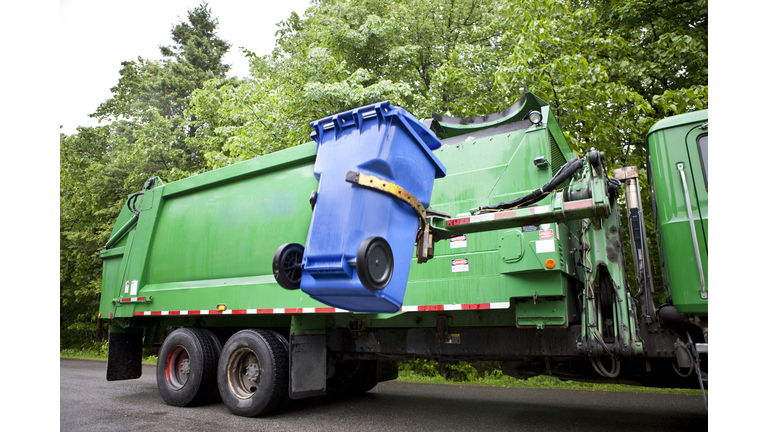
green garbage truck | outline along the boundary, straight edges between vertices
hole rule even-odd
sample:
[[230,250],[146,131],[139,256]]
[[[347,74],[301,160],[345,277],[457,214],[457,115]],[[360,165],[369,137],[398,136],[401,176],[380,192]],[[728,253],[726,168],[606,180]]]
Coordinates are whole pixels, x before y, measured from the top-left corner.
[[[505,374],[522,379],[544,374],[567,380],[706,390],[708,363],[708,253],[708,123],[706,110],[671,117],[657,123],[646,135],[647,174],[664,286],[653,286],[637,166],[609,171],[599,149],[578,156],[567,141],[548,103],[527,92],[515,105],[498,113],[468,119],[437,115],[421,121],[387,102],[366,106],[314,122],[311,142],[171,183],[150,177],[140,192],[130,195],[101,254],[104,264],[99,316],[109,321],[108,381],[140,377],[142,348],[158,346],[157,384],[161,397],[172,406],[194,406],[221,400],[235,415],[254,416],[269,413],[286,400],[325,394],[359,394],[398,376],[398,361],[429,359],[445,364],[461,361],[497,361]],[[655,305],[652,292],[662,290],[666,302]]]

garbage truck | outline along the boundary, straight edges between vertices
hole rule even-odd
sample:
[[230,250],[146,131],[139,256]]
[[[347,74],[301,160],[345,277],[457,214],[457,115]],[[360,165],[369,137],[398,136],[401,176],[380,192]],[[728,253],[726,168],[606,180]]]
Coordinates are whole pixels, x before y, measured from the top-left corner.
[[[269,414],[286,400],[325,394],[361,394],[398,375],[398,362],[427,358],[443,365],[461,361],[496,361],[503,373],[523,380],[541,374],[567,380],[701,390],[706,404],[708,357],[708,174],[708,122],[706,109],[660,120],[646,135],[647,174],[663,286],[654,286],[640,187],[641,171],[633,165],[609,171],[602,151],[592,149],[581,156],[570,147],[548,103],[526,92],[517,103],[498,113],[465,119],[436,114],[420,121],[403,109],[383,101],[313,121],[310,142],[167,184],[155,176],[129,197],[102,252],[104,278],[98,316],[109,321],[109,346],[106,377],[108,381],[140,378],[142,348],[158,347],[157,385],[164,402],[174,406],[195,406],[221,400],[235,415],[254,416]],[[662,290],[665,303],[656,305],[652,293]]]

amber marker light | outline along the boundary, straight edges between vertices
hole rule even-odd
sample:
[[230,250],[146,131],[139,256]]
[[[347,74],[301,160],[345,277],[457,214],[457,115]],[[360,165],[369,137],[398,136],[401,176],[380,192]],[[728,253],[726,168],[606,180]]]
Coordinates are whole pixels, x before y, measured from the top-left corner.
[[227,308],[228,307],[224,304],[221,304],[217,305],[217,310],[222,312],[226,310]]
[[553,269],[555,266],[555,261],[552,259],[547,259],[545,262],[545,267],[549,269]]

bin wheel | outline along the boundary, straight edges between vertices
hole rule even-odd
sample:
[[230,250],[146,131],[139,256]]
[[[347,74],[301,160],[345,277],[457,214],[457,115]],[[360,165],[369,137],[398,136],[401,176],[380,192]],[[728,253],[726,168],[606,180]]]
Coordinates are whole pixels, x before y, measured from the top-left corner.
[[278,284],[285,289],[295,290],[300,288],[301,277],[302,273],[301,268],[304,251],[304,247],[296,243],[288,243],[279,247],[276,252],[273,259],[273,274]]
[[356,262],[356,266],[359,278],[362,284],[367,288],[371,290],[380,290],[386,287],[390,281],[393,273],[393,256],[391,248],[384,238],[376,237],[369,237],[362,242],[358,250]]
[[159,353],[156,377],[159,391],[161,396],[167,404],[180,407],[198,405],[214,401],[216,394],[216,373],[217,361],[216,348],[208,333],[196,328],[182,328],[174,331],[166,338]]
[[254,329],[246,329],[238,332],[229,339],[223,348],[218,368],[218,385],[222,400],[227,407],[233,414],[250,417],[266,414],[275,409],[288,398],[288,384],[289,376],[288,353],[283,342],[274,332]]

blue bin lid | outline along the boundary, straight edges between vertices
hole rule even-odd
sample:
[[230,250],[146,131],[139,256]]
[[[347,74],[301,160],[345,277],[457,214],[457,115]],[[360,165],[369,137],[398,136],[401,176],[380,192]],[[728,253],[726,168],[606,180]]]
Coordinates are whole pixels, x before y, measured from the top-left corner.
[[354,126],[360,128],[364,120],[376,117],[382,120],[386,117],[394,116],[398,117],[403,125],[428,156],[436,168],[435,178],[445,177],[447,170],[432,151],[441,147],[441,143],[434,132],[403,108],[391,105],[390,101],[382,101],[336,114],[311,122],[310,125],[313,129],[310,137],[319,144],[322,142],[326,131],[331,130],[340,131],[345,128]]

